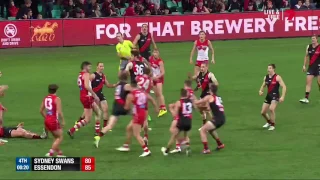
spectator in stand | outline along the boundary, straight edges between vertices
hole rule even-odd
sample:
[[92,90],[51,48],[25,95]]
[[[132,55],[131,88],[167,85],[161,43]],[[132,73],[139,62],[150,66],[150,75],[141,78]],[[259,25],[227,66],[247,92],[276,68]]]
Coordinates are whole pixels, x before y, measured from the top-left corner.
[[229,5],[228,11],[231,12],[240,12],[241,10],[241,6],[239,2],[237,1],[239,0],[232,0],[232,1]]
[[193,10],[193,14],[206,14],[210,13],[208,9],[203,5],[203,0],[198,0],[197,4],[198,5],[194,7]]
[[96,4],[94,7],[94,17],[102,17],[101,9],[99,4]]
[[73,1],[74,0],[69,0],[69,4],[68,5],[64,7],[64,13],[63,17],[66,18],[74,18],[76,16],[75,13],[76,7]]
[[163,13],[163,11],[159,8],[161,7],[155,4],[152,4],[150,8],[151,10],[151,15],[162,15]]
[[223,0],[217,0],[215,1],[214,2],[214,3],[212,11],[214,13],[220,13],[222,10],[224,5],[224,11],[225,9],[225,5]]
[[19,10],[20,9],[16,7],[13,0],[11,0],[10,3],[8,11],[9,11],[9,16],[12,17],[16,17]]
[[301,0],[299,0],[297,4],[295,5],[295,9],[298,10],[303,9],[303,1]]
[[136,15],[135,12],[134,3],[132,0],[129,4],[129,5],[128,9],[127,7],[125,11],[124,16],[135,16]]
[[17,14],[16,19],[26,19],[28,12],[29,8],[30,9],[32,2],[31,0],[25,0],[24,3],[24,5],[22,5]]
[[38,14],[37,17],[37,19],[43,19],[43,18],[42,14]]
[[104,17],[115,16],[117,16],[117,13],[115,9],[112,5],[111,3],[105,3],[102,9],[102,13]]
[[85,13],[81,8],[77,7],[76,10],[76,18],[85,18]]
[[140,2],[142,2],[142,6],[146,9],[149,9],[150,11],[150,7],[152,6],[151,0],[143,0],[145,1],[141,0]]
[[43,5],[43,10],[44,18],[52,18],[52,12],[53,8],[54,0],[43,0],[42,7]]
[[0,17],[4,18],[8,15],[7,14],[10,16],[10,14],[8,14],[10,13],[4,14],[4,9],[10,7],[10,4],[8,4],[8,1],[4,0],[0,0],[0,13],[1,11]]
[[316,4],[316,8],[319,9],[320,9],[320,0],[315,0],[314,4],[315,3]]
[[306,0],[304,4],[304,7],[309,10],[311,9],[315,9],[315,6],[312,4],[311,4],[309,0]]
[[267,5],[264,10],[276,10],[276,9],[273,4],[273,2],[269,0],[268,2],[267,0]]
[[[88,4],[86,4],[85,0],[78,0],[78,3],[76,3],[76,7],[81,9],[83,13],[84,12],[86,16],[86,13],[88,13]],[[81,12],[81,18],[83,16]]]
[[139,1],[135,7],[134,9],[135,13],[135,14],[139,15],[143,15],[144,13],[145,8],[142,3],[142,1]]
[[267,1],[265,0],[263,0],[257,5],[259,10],[262,10],[266,9],[267,3]]
[[151,15],[151,11],[148,9],[146,9],[144,15],[146,16],[150,16]]
[[170,15],[171,13],[169,8],[165,8],[163,14],[164,15]]
[[[213,12],[214,7],[214,3],[213,0],[204,0],[203,3],[206,8],[207,6],[207,10],[208,9],[210,13]],[[219,1],[221,0],[216,0]]]
[[33,19],[33,14],[31,9],[29,8],[26,16],[28,20],[29,19]]
[[254,11],[257,11],[257,7],[256,3],[255,3],[251,0],[250,0],[247,8],[245,8],[245,11],[252,11],[250,12]]
[[97,4],[96,0],[91,0],[91,1],[88,5],[86,15],[87,13],[87,17],[95,17],[95,9]]
[[113,3],[116,9],[117,8],[118,9],[125,8],[125,0],[114,0]]

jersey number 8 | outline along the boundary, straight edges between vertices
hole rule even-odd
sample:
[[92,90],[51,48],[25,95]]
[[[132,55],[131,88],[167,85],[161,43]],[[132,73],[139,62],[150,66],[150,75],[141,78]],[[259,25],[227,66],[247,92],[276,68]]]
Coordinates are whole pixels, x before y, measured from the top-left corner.
[[52,106],[53,100],[50,98],[46,98],[44,104],[46,109],[48,110],[52,110],[53,106],[53,104]]
[[142,64],[140,65],[136,64],[135,66],[135,70],[137,70],[133,73],[137,76],[139,75],[143,75],[144,71],[144,69],[143,71],[144,65]]

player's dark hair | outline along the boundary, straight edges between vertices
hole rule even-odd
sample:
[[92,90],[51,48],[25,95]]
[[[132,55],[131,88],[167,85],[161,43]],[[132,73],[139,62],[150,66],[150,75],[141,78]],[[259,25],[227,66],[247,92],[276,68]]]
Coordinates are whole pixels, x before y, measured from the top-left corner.
[[267,66],[270,66],[274,69],[276,69],[276,65],[274,64],[270,64]]
[[48,87],[48,92],[51,94],[55,94],[59,87],[58,85],[54,84],[50,84]]
[[141,27],[145,26],[148,27],[148,24],[145,23],[144,25],[143,23]]
[[188,93],[189,92],[185,89],[183,87],[180,91],[181,98],[182,97],[187,97]]
[[127,81],[128,77],[128,74],[125,72],[121,72],[119,76],[119,80],[122,81]]
[[210,89],[213,94],[217,94],[218,88],[218,86],[214,84],[211,84],[210,87]]
[[199,33],[199,36],[202,32],[203,33],[205,34],[205,33],[202,29]]
[[117,35],[121,35],[122,36],[124,35],[120,32],[119,32],[117,33],[115,34]]
[[104,64],[101,62],[97,62],[97,66],[99,66],[100,63]]
[[184,83],[186,86],[191,87],[192,85],[192,81],[190,80],[185,80]]
[[91,65],[91,63],[87,61],[85,61],[81,63],[81,68],[82,70],[87,66]]
[[131,87],[136,88],[138,86],[136,81],[132,81],[131,83]]
[[150,68],[146,67],[143,68],[144,74],[149,75],[150,75],[151,72]]
[[318,35],[314,34],[310,37],[316,37],[314,38],[318,39]]
[[134,57],[139,57],[140,55],[140,54],[139,50],[135,49],[133,49],[132,48],[131,53]]

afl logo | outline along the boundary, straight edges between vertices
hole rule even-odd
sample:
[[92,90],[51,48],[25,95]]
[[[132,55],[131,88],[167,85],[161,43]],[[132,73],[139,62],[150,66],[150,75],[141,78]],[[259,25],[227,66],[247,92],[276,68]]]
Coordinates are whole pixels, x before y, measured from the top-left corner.
[[6,37],[10,38],[14,38],[17,34],[17,29],[15,25],[13,24],[7,24],[4,28],[4,33]]

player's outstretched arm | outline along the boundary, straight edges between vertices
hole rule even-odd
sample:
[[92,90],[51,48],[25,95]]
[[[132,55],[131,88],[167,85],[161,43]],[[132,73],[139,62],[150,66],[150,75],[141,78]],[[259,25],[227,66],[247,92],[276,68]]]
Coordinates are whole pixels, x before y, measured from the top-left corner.
[[58,97],[56,98],[56,102],[55,102],[57,106],[57,110],[58,116],[61,121],[62,128],[65,124],[64,115],[63,116],[62,107],[61,99]]
[[306,54],[304,58],[303,68],[303,72],[306,72],[306,66],[309,58],[308,47],[308,45],[306,49]]
[[159,62],[160,70],[160,74],[158,76],[159,78],[164,76],[165,75],[165,71],[164,64],[161,60],[161,62]]
[[44,119],[46,116],[45,109],[44,102],[42,102],[40,106],[40,113]]
[[153,49],[158,49],[153,36],[151,33],[151,40],[153,45]]
[[125,70],[124,71],[129,74],[129,72],[132,68],[133,67],[133,63],[131,62],[129,62],[126,66]]
[[[193,63],[193,59],[194,53],[196,49],[196,41],[194,41],[193,47],[190,54],[190,64],[192,64]],[[195,8],[196,8],[196,7],[195,6]]]
[[133,48],[137,48],[137,42],[138,42],[140,38],[140,34],[138,34],[135,38],[133,42],[132,41],[133,45]]
[[209,48],[211,50],[212,56],[211,62],[215,64],[214,51],[213,45],[212,45],[211,41],[208,40],[209,44],[208,42]]
[[280,102],[284,101],[284,99],[286,95],[287,88],[281,76],[278,75],[276,78],[276,79],[281,87],[282,88],[281,99],[280,97]]
[[133,100],[133,96],[130,92],[130,94],[128,94],[126,98],[126,102],[124,108],[126,110],[130,110],[131,105]]
[[157,112],[159,108],[158,107],[156,102],[154,98],[148,94],[147,95],[148,101],[149,101],[153,104],[154,110],[155,108],[156,113],[159,113]]
[[105,75],[104,74],[105,78],[105,83],[106,87],[111,88],[115,88],[118,84],[119,83],[114,84],[110,84]]
[[263,91],[266,86],[265,79],[267,77],[264,77],[263,80],[263,82],[259,90],[259,94],[260,96],[263,95],[264,92]]
[[196,100],[194,102],[197,107],[198,106],[202,104],[207,104],[205,103],[209,102],[211,96],[212,97],[211,95],[208,95],[203,98],[198,100]]
[[171,112],[173,117],[175,118],[176,117],[179,115],[179,110],[181,107],[181,102],[179,101],[177,101],[174,106],[174,108],[172,112]]

